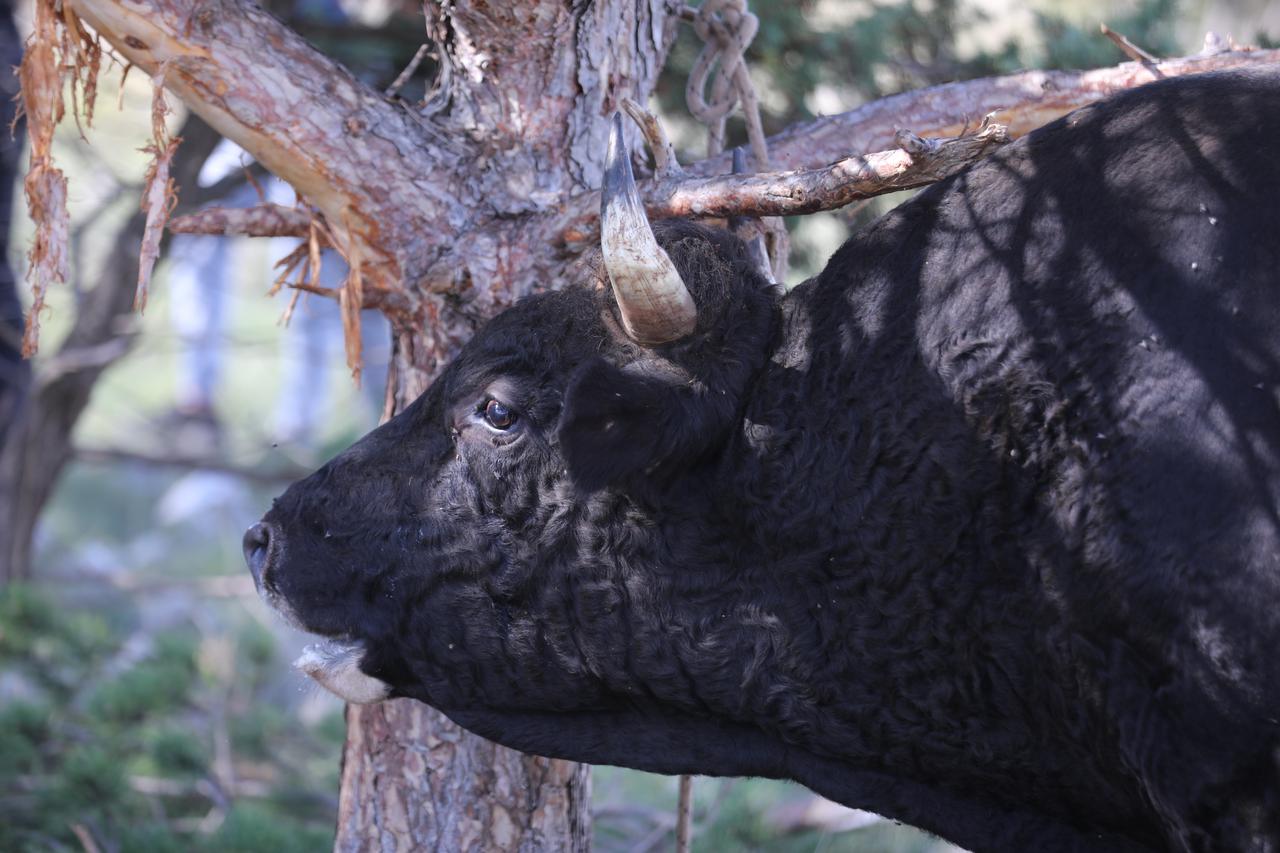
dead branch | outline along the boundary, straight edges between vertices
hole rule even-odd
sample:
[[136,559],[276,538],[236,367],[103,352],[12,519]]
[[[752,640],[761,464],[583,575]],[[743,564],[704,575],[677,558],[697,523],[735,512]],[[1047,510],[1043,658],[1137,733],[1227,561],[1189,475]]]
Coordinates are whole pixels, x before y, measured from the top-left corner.
[[151,466],[213,471],[224,473],[246,480],[276,486],[293,482],[311,472],[309,468],[291,464],[278,464],[270,466],[240,464],[221,457],[159,454],[135,449],[104,447],[75,447],[74,454],[76,459],[85,463],[98,465],[128,463],[133,463]]
[[937,182],[962,169],[1008,141],[1007,128],[993,123],[978,133],[949,140],[921,140],[913,135],[907,138],[915,140],[894,150],[844,158],[822,169],[691,179],[652,188],[646,195],[646,207],[653,216],[780,216],[805,214],[836,208],[860,199]]
[[36,387],[43,387],[68,375],[91,369],[101,369],[111,364],[127,353],[131,345],[130,339],[124,336],[107,339],[96,344],[68,349],[64,348],[38,364],[35,379]]
[[252,797],[259,798],[269,796],[271,792],[270,786],[260,781],[237,779],[234,785],[224,789],[226,793],[217,789],[211,780],[202,778],[194,781],[189,781],[141,775],[130,775],[128,779],[129,786],[133,791],[150,796],[188,798],[198,796],[210,800],[225,799],[228,795],[232,797]]
[[394,97],[415,72],[430,49],[429,43],[425,43],[419,46],[411,60],[390,85],[385,89],[383,94],[387,97]]
[[[851,151],[878,151],[893,147],[896,130],[907,126],[922,136],[939,137],[956,136],[982,116],[995,112],[997,120],[1008,126],[1011,138],[1017,138],[1071,111],[1119,92],[1151,81],[1151,71],[1142,64],[1132,62],[1088,71],[1029,71],[1011,75],[958,82],[903,93],[866,104],[844,113],[795,125],[768,139],[771,160],[775,168],[810,169],[846,156]],[[1280,62],[1280,49],[1241,49],[1163,60],[1152,65],[1162,78]],[[699,175],[724,174],[731,168],[728,153],[686,167],[686,171]]]
[[692,836],[692,776],[682,774],[679,778],[678,801],[675,832],[677,853],[689,853]]
[[1106,24],[1102,23],[1099,31],[1110,40],[1127,56],[1134,61],[1146,65],[1154,65],[1159,62],[1157,58],[1140,48],[1125,36],[1109,28]]
[[[821,169],[722,175],[707,178],[679,177],[651,182],[640,188],[650,218],[751,216],[756,217],[800,215],[837,208],[858,200],[937,182],[959,171],[1009,141],[1005,126],[986,122],[978,132],[953,139],[927,140],[910,133],[899,133],[897,149],[844,158]],[[593,241],[598,195],[593,192],[568,203],[580,211],[578,219],[566,229],[562,238],[567,242]]]
[[101,849],[90,832],[83,824],[77,823],[71,823],[70,828],[80,843],[85,853],[101,853]]
[[311,215],[305,210],[278,204],[266,202],[242,208],[212,207],[172,219],[167,226],[172,233],[230,236],[269,237],[308,237],[310,231]]

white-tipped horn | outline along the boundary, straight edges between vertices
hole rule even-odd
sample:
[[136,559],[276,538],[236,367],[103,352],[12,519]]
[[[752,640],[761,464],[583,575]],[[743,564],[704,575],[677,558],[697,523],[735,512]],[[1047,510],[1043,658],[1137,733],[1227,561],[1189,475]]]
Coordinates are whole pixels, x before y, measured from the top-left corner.
[[611,129],[601,199],[601,238],[604,261],[626,333],[639,344],[648,345],[667,343],[689,335],[696,327],[696,306],[678,271],[653,234],[637,191],[624,138],[621,113],[615,113]]

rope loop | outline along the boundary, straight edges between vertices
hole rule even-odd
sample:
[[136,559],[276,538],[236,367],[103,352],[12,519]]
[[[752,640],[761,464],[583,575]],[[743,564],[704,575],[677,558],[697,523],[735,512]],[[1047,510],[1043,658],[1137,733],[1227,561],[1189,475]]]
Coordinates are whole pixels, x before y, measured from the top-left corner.
[[[724,151],[726,117],[740,104],[754,167],[758,172],[770,169],[768,150],[759,111],[758,100],[744,55],[759,29],[759,19],[747,9],[747,0],[704,0],[695,10],[684,6],[680,16],[691,22],[703,45],[690,73],[686,88],[686,101],[690,113],[708,128],[707,156],[712,158]],[[776,280],[782,280],[786,274],[789,241],[784,222],[776,217],[768,217],[762,221]]]
[[[704,44],[689,76],[686,97],[690,112],[703,123],[709,125],[726,117],[741,99],[736,79],[740,70],[745,74],[747,70],[743,55],[759,29],[758,17],[748,11],[745,0],[705,0],[697,10],[693,23],[695,31]],[[709,100],[705,94],[709,77],[711,80],[711,94]]]

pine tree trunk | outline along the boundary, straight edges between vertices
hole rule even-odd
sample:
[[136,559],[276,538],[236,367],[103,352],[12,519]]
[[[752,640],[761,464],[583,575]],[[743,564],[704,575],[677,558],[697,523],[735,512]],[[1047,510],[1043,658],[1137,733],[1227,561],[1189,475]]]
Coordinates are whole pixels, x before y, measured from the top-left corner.
[[[645,100],[664,61],[670,34],[664,5],[612,1],[573,8],[546,2],[497,7],[482,3],[457,3],[445,11],[427,4],[428,31],[442,52],[444,86],[435,93],[431,109],[491,151],[467,191],[476,206],[515,204],[510,213],[518,216],[533,192],[553,199],[598,186],[607,118],[625,94]],[[336,850],[576,851],[590,848],[590,775],[588,766],[523,755],[465,732],[438,712],[408,699],[348,709]],[[463,336],[446,321],[432,330],[400,329],[393,376],[397,411],[418,396]],[[564,270],[549,271],[547,280],[497,276],[475,294],[484,315],[493,314],[532,289],[564,276]],[[515,270],[539,252],[526,233],[505,244],[493,244],[487,260],[499,269]],[[464,288],[482,283],[469,271]]]

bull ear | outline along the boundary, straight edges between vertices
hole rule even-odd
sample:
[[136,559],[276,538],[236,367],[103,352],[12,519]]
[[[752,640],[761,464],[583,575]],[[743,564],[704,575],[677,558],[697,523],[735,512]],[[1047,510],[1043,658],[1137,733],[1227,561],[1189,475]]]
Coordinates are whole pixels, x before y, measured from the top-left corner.
[[694,464],[709,448],[717,445],[733,419],[736,398],[735,394],[710,392],[704,383],[670,362],[653,358],[619,367],[597,357],[580,368],[568,385],[557,430],[559,444],[575,484],[590,492],[609,485],[622,485],[635,476],[660,477],[664,469]]
[[630,478],[659,461],[663,455],[661,437],[667,400],[666,385],[652,378],[631,374],[600,359],[595,359],[579,369],[569,384],[557,430],[559,443],[573,481],[586,491],[594,491]]

